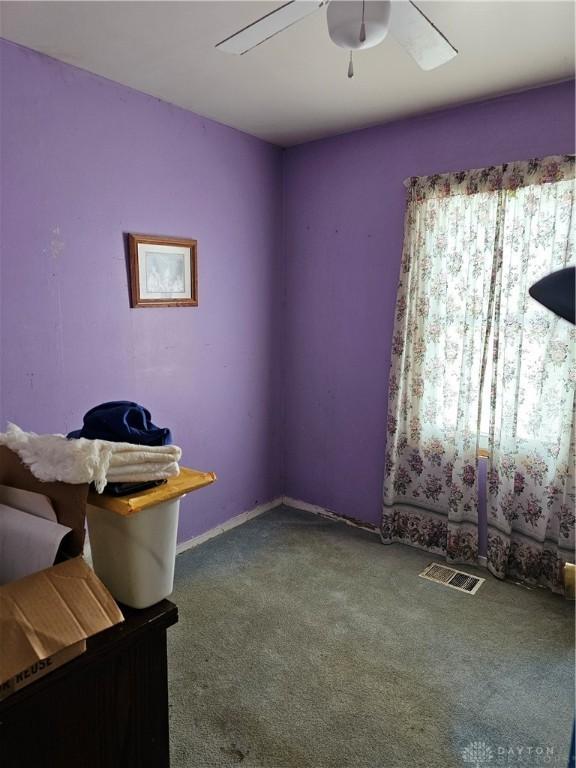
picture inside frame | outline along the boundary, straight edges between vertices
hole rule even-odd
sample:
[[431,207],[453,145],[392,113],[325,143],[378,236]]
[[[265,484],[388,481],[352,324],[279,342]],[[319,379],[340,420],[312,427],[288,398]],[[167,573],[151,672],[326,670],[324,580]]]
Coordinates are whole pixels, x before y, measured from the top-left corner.
[[131,307],[185,306],[198,306],[197,287],[197,240],[143,235],[129,234],[130,258]]

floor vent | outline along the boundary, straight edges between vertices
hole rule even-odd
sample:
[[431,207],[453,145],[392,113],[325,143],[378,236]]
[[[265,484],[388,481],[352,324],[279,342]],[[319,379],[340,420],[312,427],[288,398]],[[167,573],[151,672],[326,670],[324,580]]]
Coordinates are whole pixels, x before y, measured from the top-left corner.
[[420,577],[433,581],[469,594],[475,594],[486,579],[480,578],[437,563],[431,563],[420,575]]

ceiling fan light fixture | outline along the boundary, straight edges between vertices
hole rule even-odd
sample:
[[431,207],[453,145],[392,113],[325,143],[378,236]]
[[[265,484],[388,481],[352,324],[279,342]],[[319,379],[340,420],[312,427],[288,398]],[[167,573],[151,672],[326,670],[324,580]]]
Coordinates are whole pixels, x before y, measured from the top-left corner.
[[349,50],[367,49],[379,44],[385,39],[389,28],[391,4],[390,0],[370,0],[364,3],[360,0],[333,0],[328,4],[327,15],[328,28],[330,38],[336,45]]

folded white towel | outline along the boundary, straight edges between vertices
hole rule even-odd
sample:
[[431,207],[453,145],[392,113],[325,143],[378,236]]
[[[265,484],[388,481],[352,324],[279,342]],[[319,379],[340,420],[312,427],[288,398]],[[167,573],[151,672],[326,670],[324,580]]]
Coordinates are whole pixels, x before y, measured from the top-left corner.
[[146,480],[166,479],[179,473],[178,462],[181,457],[181,449],[176,446],[151,447],[99,440],[89,440],[84,438],[69,440],[63,435],[40,435],[22,430],[10,422],[5,433],[0,433],[0,443],[13,450],[28,467],[37,479],[48,482],[59,481],[74,484],[89,483],[93,482],[98,493],[102,492],[108,480],[116,482],[127,482]]
[[172,445],[159,447],[149,447],[137,445],[131,447],[139,450],[127,450],[124,446],[130,444],[118,443],[119,447],[113,449],[109,467],[116,467],[147,463],[154,464],[162,464],[174,462],[178,462],[181,457],[181,448]]
[[137,475],[144,479],[159,479],[158,475],[167,476],[175,476],[179,474],[179,466],[177,462],[169,462],[161,464],[153,464],[147,463],[127,465],[120,467],[114,467],[110,466],[107,472],[107,479],[111,482],[124,482],[123,476],[128,475],[132,476]]
[[167,465],[165,469],[158,469],[152,472],[145,470],[140,467],[130,470],[124,468],[120,471],[110,471],[107,475],[107,481],[116,483],[139,482],[168,479],[179,474],[179,467],[176,462],[171,465]]

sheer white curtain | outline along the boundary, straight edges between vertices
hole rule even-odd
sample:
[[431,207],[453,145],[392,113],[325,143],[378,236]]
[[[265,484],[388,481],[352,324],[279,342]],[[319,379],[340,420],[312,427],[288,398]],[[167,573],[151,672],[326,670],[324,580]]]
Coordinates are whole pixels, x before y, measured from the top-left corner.
[[[510,422],[533,422],[546,400],[546,413],[556,408],[554,418],[543,415],[539,423],[565,447],[557,454],[566,465],[573,393],[569,395],[569,354],[565,347],[571,329],[531,301],[527,289],[538,277],[571,261],[573,248],[573,156],[553,158],[409,180],[403,255],[397,301],[390,378],[387,445],[381,534],[384,542],[401,541],[446,555],[451,560],[473,561],[477,560],[477,459],[482,408],[489,410],[490,436],[490,509],[492,526],[489,553],[493,572],[500,576],[520,573],[509,553],[516,550],[509,538],[513,519],[506,519],[501,501],[506,491],[502,464],[511,444]],[[553,498],[565,500],[551,505],[541,522],[547,542],[574,524],[565,508],[571,494],[568,481],[555,489]],[[488,371],[493,396],[487,405],[482,399],[482,388]],[[552,470],[548,451],[546,479],[564,470]],[[524,415],[529,390],[532,416]],[[536,350],[539,334],[544,348]],[[542,333],[546,326],[554,338]]]
[[540,174],[556,180],[505,192],[501,255],[494,287],[493,374],[490,410],[488,510],[488,565],[497,576],[510,576],[562,590],[562,568],[566,559],[574,561],[574,392],[576,380],[575,327],[548,311],[529,296],[528,288],[543,276],[574,263],[576,247],[575,186],[569,164],[552,159],[539,164]]
[[389,393],[388,432],[381,535],[384,542],[401,541],[449,556],[453,560],[474,561],[477,557],[477,454],[483,353],[486,341],[490,286],[493,278],[493,252],[498,229],[499,197],[488,190],[464,194],[459,174],[411,180],[405,226],[405,237],[394,332]]

